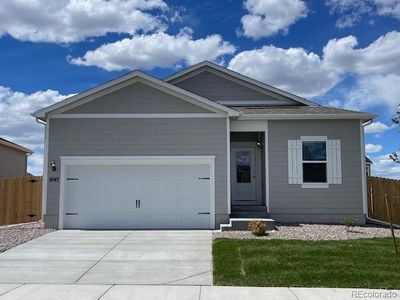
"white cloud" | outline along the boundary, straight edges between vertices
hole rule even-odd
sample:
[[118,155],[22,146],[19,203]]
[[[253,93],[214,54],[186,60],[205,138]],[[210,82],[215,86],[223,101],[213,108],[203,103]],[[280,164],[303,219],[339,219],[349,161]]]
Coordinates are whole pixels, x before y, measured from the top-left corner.
[[355,48],[358,43],[357,38],[353,36],[349,36],[339,39],[331,39],[323,49],[323,59],[326,67],[341,73],[345,73],[346,72],[364,75],[369,74],[383,74],[398,73],[400,69],[400,60],[398,59],[400,56],[400,32],[392,31],[380,37],[365,48]]
[[371,124],[364,127],[364,132],[367,134],[380,134],[390,129],[390,127],[385,124],[378,121],[372,123]]
[[[357,82],[358,88],[346,96],[346,103],[342,105],[348,108],[360,109],[380,105],[392,106],[398,99],[400,79],[400,32],[393,31],[379,38],[366,47],[356,49],[357,39],[352,36],[330,40],[323,49],[323,57],[302,48],[291,48],[285,49],[272,46],[265,46],[258,49],[237,53],[229,63],[229,68],[259,80],[305,97],[314,97],[323,95],[340,81],[342,77],[348,74],[360,75]],[[336,100],[332,105],[338,106]]]
[[264,46],[263,48],[239,53],[230,61],[229,68],[243,74],[299,95],[306,97],[311,97],[323,94],[333,87],[338,82],[339,77],[336,73],[324,67],[321,58],[315,53],[305,51],[303,48],[294,48],[284,49],[271,46]]
[[54,90],[40,91],[30,94],[23,93],[14,91],[6,87],[0,86],[0,114],[2,117],[0,124],[1,137],[22,145],[31,149],[36,152],[28,160],[29,165],[28,172],[35,174],[42,174],[41,155],[43,148],[43,138],[44,126],[36,123],[31,113],[39,109],[59,101],[67,97]]
[[378,14],[381,15],[391,16],[395,18],[400,19],[400,1],[398,0],[374,0],[375,3],[377,7]]
[[344,102],[343,106],[346,108],[360,110],[369,110],[380,107],[386,109],[390,116],[394,115],[397,108],[400,103],[399,95],[400,91],[400,75],[394,74],[387,75],[373,75],[361,77],[357,79],[355,84],[348,93],[344,96]]
[[340,16],[336,22],[336,26],[340,28],[352,27],[361,21],[362,17],[369,14],[373,11],[373,7],[371,7],[371,3],[364,0],[327,0],[325,4],[329,7],[331,15],[336,13]]
[[326,4],[329,8],[331,14],[336,14],[340,17],[337,19],[336,26],[340,28],[352,27],[360,23],[363,18],[366,18],[370,24],[374,24],[376,16],[387,16],[395,18],[400,19],[400,1],[398,0],[326,0]]
[[245,36],[257,39],[263,37],[274,35],[280,32],[287,33],[289,26],[293,24],[300,19],[306,17],[308,12],[306,4],[301,0],[246,0],[244,3],[246,9],[248,10],[249,14],[243,16],[241,20],[243,28],[243,33]]
[[88,0],[84,1],[78,0],[8,0],[2,2],[0,8],[0,36],[7,34],[19,40],[37,42],[44,42],[67,43],[81,41],[91,37],[103,36],[108,33],[124,33],[133,34],[140,30],[147,31],[159,29],[163,29],[164,25],[160,18],[151,14],[155,9],[162,10],[169,9],[163,0],[133,0],[129,1],[119,0]]
[[383,147],[382,145],[376,144],[366,144],[365,147],[365,152],[369,154],[370,153],[377,153],[381,151],[382,151]]
[[[374,163],[372,166],[372,171],[375,177],[376,176],[389,178],[400,179],[400,164],[394,162],[389,158],[389,154],[385,154],[372,159]],[[397,154],[400,155],[400,153]]]
[[88,66],[96,66],[105,69],[109,71],[127,69],[152,69],[156,67],[169,68],[182,64],[187,65],[191,65],[204,60],[210,60],[214,61],[227,54],[233,54],[236,48],[231,44],[223,40],[221,36],[217,34],[208,36],[200,39],[193,39],[191,30],[186,28],[177,35],[172,35],[162,32],[146,35],[138,35],[115,42],[106,44],[92,51],[88,51],[83,57],[69,59],[72,64]]

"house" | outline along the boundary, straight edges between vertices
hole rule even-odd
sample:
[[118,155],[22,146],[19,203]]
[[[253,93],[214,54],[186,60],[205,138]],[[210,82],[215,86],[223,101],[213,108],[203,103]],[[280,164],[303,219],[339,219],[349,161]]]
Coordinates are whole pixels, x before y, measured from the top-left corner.
[[367,211],[365,189],[366,180],[363,124],[375,117],[370,114],[322,106],[300,97],[247,77],[210,62],[202,62],[161,80],[136,71],[37,111],[32,115],[45,126],[43,210],[46,226],[67,228],[217,228],[235,216],[247,217],[267,215],[277,221],[326,222],[341,222],[345,216],[354,216],[362,221]]
[[0,137],[0,178],[4,178],[25,176],[27,173],[27,157],[33,153],[33,151],[20,145],[14,143],[10,141]]
[[370,160],[367,156],[365,157],[366,161],[366,171],[367,177],[372,176],[372,165],[373,163],[371,159]]

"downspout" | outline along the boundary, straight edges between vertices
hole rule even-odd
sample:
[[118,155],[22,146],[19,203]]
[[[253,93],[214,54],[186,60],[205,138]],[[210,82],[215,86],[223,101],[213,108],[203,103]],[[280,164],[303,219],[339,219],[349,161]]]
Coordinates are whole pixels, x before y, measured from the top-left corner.
[[[368,208],[367,210],[367,214],[365,215],[367,223],[369,222],[375,224],[388,226],[391,225],[387,222],[375,219],[368,216]],[[372,119],[371,119],[362,124],[363,128],[364,127],[371,124],[372,123]],[[393,224],[393,227],[398,228],[400,228],[400,225]],[[364,158],[365,160],[365,157]]]

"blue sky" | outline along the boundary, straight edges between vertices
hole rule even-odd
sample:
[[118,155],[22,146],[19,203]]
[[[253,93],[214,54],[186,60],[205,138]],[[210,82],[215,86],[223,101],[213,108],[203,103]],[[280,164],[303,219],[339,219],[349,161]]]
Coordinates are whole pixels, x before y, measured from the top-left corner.
[[0,136],[34,149],[35,153],[29,160],[29,170],[35,174],[41,174],[43,145],[43,126],[36,124],[30,113],[42,107],[121,75],[133,69],[140,69],[160,78],[205,59],[214,61],[234,70],[302,96],[321,104],[371,112],[380,114],[374,123],[366,128],[367,152],[374,162],[375,175],[400,178],[400,166],[388,161],[388,154],[400,148],[400,133],[391,124],[390,119],[395,113],[400,100],[400,0],[394,0],[256,0],[216,0],[204,1],[174,0],[88,0],[84,1],[70,0],[10,0],[1,4],[0,11]]

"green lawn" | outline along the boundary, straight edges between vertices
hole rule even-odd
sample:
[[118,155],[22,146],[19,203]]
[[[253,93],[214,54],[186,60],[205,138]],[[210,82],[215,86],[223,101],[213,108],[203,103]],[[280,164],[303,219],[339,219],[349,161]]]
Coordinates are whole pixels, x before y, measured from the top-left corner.
[[386,238],[380,239],[365,239],[338,241],[310,241],[288,240],[245,240],[217,239],[213,243],[214,285],[259,286],[287,286],[310,287],[336,287],[381,288],[400,289],[400,255],[395,255],[392,251],[391,239]]

